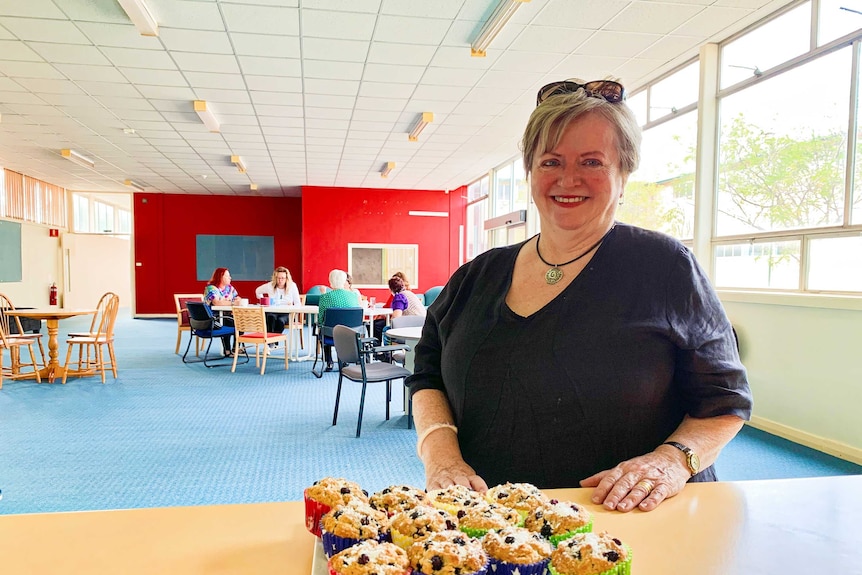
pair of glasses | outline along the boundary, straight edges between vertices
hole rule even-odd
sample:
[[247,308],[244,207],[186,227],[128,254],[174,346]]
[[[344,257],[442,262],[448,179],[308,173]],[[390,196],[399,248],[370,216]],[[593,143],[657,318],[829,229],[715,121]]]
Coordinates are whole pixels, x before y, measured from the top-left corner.
[[537,107],[549,97],[560,94],[574,93],[579,90],[583,90],[587,96],[604,99],[610,103],[620,103],[626,98],[626,91],[622,84],[615,81],[606,80],[592,81],[584,83],[580,83],[569,80],[565,80],[548,84],[540,89],[537,95]]

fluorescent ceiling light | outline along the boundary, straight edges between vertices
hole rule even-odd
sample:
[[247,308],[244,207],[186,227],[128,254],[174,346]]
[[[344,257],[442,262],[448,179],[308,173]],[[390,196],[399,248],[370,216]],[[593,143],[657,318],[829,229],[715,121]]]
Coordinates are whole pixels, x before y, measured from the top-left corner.
[[146,4],[144,0],[117,0],[135,26],[139,31],[141,35],[148,36],[158,36],[158,23]]
[[410,142],[411,141],[418,141],[418,137],[419,135],[429,123],[433,122],[434,118],[434,114],[431,112],[423,112],[418,122],[409,134],[408,138]]
[[247,170],[245,165],[240,156],[236,155],[230,155],[230,162],[235,165],[239,173],[242,174],[246,173]]
[[194,100],[194,110],[207,128],[212,132],[219,132],[220,130],[219,122],[208,108],[207,106],[207,102],[203,100]]
[[144,185],[141,184],[130,179],[127,179],[124,181],[124,185],[134,188],[140,191],[146,191]]
[[69,149],[62,149],[61,154],[64,158],[68,159],[82,166],[87,167],[91,169],[95,169],[95,162],[91,159],[73,150]]
[[528,2],[531,0],[501,0],[495,10],[482,28],[479,34],[471,45],[471,56],[476,57],[485,57],[487,48],[508,22],[522,3]]
[[380,174],[382,178],[387,178],[391,171],[395,168],[396,164],[395,162],[387,162],[382,170]]
[[449,217],[449,212],[429,211],[424,211],[412,210],[407,212],[409,216],[416,216],[439,217]]

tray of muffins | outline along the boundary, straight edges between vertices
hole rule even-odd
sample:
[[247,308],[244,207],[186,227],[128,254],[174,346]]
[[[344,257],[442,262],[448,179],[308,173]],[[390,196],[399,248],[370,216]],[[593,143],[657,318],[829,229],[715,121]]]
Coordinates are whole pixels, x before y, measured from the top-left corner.
[[629,546],[607,532],[594,533],[592,515],[581,505],[549,498],[536,487],[526,483],[507,483],[495,486],[483,494],[459,485],[428,492],[408,485],[393,485],[370,495],[354,482],[342,478],[326,477],[304,491],[306,526],[317,538],[311,575],[631,575],[632,551]]

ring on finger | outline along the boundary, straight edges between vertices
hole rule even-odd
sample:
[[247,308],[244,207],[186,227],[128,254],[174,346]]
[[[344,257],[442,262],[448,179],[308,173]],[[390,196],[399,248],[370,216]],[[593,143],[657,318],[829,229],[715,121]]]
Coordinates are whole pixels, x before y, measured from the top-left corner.
[[655,485],[653,481],[649,479],[645,478],[637,482],[636,487],[639,487],[645,491],[647,495],[651,493],[655,488]]

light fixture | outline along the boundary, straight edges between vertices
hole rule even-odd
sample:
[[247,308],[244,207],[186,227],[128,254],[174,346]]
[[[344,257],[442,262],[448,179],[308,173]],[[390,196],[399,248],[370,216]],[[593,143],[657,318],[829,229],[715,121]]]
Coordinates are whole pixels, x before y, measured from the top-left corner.
[[136,130],[133,128],[124,128],[123,130],[124,134],[131,135],[136,133]]
[[126,179],[124,182],[124,185],[134,188],[142,192],[146,191],[144,185],[141,184],[130,179]]
[[142,36],[158,36],[158,23],[146,4],[144,0],[118,0],[119,3]]
[[254,183],[252,183],[249,185],[250,191],[257,191],[258,189],[258,185]]
[[382,178],[387,178],[391,171],[395,168],[396,164],[395,162],[387,162],[382,170],[380,174]]
[[431,112],[423,112],[418,122],[414,127],[410,133],[408,137],[409,141],[418,141],[418,137],[419,135],[429,123],[433,122],[434,118],[434,114]]
[[240,156],[236,155],[230,155],[230,162],[235,165],[239,173],[242,174],[246,173],[247,170],[245,165]]
[[207,108],[207,102],[203,100],[194,100],[194,110],[204,124],[210,131],[215,133],[220,132],[220,128],[219,123],[211,111]]
[[511,18],[519,7],[524,3],[531,0],[500,0],[498,6],[484,25],[476,38],[471,45],[471,56],[476,57],[485,57],[487,48]]
[[91,159],[73,150],[69,149],[62,149],[60,152],[63,157],[80,165],[91,169],[95,169],[95,162]]

